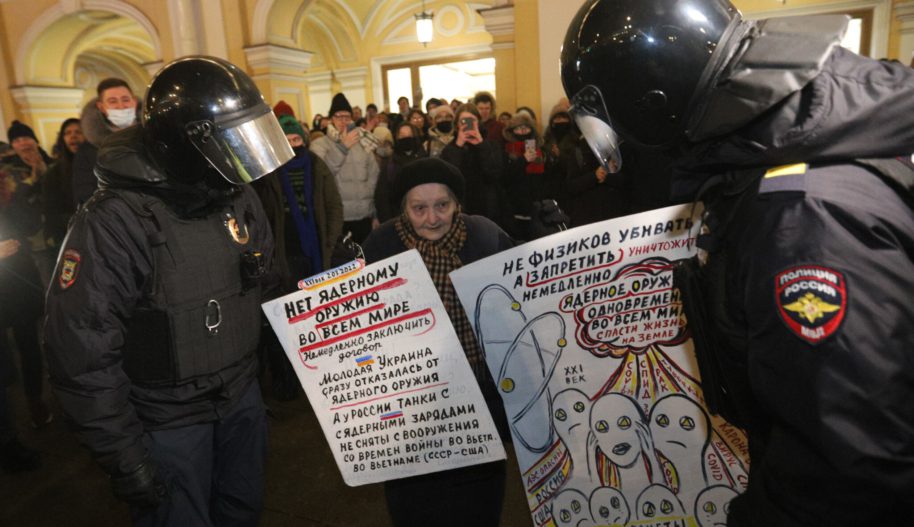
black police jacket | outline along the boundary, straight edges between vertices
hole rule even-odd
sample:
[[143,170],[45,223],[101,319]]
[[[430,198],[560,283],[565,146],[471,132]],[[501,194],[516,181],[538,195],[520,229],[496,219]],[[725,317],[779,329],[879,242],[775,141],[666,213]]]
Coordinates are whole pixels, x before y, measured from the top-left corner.
[[732,400],[723,405],[748,427],[752,457],[748,490],[730,505],[729,526],[831,526],[907,524],[914,501],[914,293],[914,213],[911,189],[856,159],[904,156],[914,153],[914,71],[903,66],[868,60],[838,48],[825,57],[821,70],[809,83],[759,111],[755,119],[734,132],[690,146],[675,173],[675,189],[706,201],[708,234],[701,239],[708,259],[696,274],[698,287],[683,293],[690,312],[704,313],[704,320],[689,320],[705,342],[695,344],[705,363],[716,365],[704,381],[721,381]]
[[[113,135],[101,148],[97,172],[102,189],[79,211],[66,238],[48,294],[45,338],[51,383],[62,408],[76,432],[108,473],[128,472],[147,455],[141,439],[144,430],[166,429],[216,420],[229,411],[257,376],[255,352],[260,325],[260,289],[256,276],[268,270],[274,245],[267,221],[254,191],[247,187],[215,193],[203,187],[180,187],[169,182],[148,160],[141,145],[138,126]],[[260,271],[243,276],[242,253],[262,253]]]

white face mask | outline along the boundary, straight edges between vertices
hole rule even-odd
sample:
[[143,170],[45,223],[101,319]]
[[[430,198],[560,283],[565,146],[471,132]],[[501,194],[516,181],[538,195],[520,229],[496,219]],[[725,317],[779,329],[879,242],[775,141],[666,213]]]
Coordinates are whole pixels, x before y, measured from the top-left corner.
[[129,108],[125,109],[111,109],[107,110],[107,118],[113,125],[119,129],[122,129],[130,126],[134,124],[136,120],[136,112],[135,108]]

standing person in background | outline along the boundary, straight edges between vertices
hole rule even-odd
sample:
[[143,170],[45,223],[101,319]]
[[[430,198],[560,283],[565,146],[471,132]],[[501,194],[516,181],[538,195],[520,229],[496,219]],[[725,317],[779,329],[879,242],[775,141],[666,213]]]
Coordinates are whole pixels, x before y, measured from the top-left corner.
[[374,103],[370,103],[366,106],[365,117],[368,122],[374,122],[379,113],[377,107]]
[[[427,267],[458,337],[503,441],[509,441],[510,436],[503,406],[472,329],[447,273],[470,263],[513,247],[513,241],[495,223],[483,217],[462,214],[460,204],[465,192],[463,177],[457,168],[437,158],[426,158],[407,164],[401,171],[396,183],[394,199],[402,205],[400,215],[385,223],[370,236],[363,246],[367,263],[373,263],[411,249],[416,249]],[[389,512],[396,527],[427,525],[494,527],[499,523],[504,495],[507,462],[498,461],[474,466],[384,482],[384,488]]]
[[418,109],[412,109],[408,115],[407,122],[417,129],[420,135],[418,137],[423,141],[426,139],[428,126],[428,122],[424,113]]
[[506,212],[503,197],[504,150],[496,142],[483,140],[480,125],[481,120],[479,112],[471,102],[459,107],[454,122],[457,137],[443,149],[440,158],[457,167],[464,178],[467,191],[466,198],[462,204],[464,213],[485,216],[503,227],[508,223],[505,218]]
[[[296,291],[298,281],[330,268],[330,259],[334,244],[343,229],[343,207],[335,179],[329,169],[320,158],[308,150],[306,133],[289,106],[280,103],[273,107],[295,157],[277,170],[253,182],[252,186],[256,190],[271,225],[275,243],[274,266],[281,279],[281,287],[276,296]],[[299,391],[300,385],[293,369],[273,331],[267,325],[261,333],[261,347],[265,348],[267,361],[271,374],[271,393],[275,399],[285,401],[294,399]]]
[[[0,348],[8,351],[7,330],[11,328],[19,353],[20,378],[30,414],[32,427],[39,428],[51,422],[53,417],[43,399],[44,381],[44,366],[41,348],[39,344],[38,325],[43,312],[43,296],[44,288],[36,262],[32,255],[32,245],[29,240],[41,227],[40,190],[37,173],[33,171],[22,179],[0,166],[0,249],[6,255],[0,262]],[[11,371],[8,375],[0,375],[0,389],[4,389],[13,376]],[[8,352],[4,351],[0,353],[0,363],[12,364],[11,360],[6,362]]]
[[427,152],[424,147],[417,128],[409,123],[401,123],[394,132],[396,136],[393,154],[382,169],[375,192],[375,205],[378,212],[379,221],[384,222],[396,216],[399,212],[399,204],[394,196],[398,176],[403,167],[413,161],[428,156]]
[[503,134],[504,130],[504,126],[496,117],[496,103],[494,97],[490,92],[482,91],[475,94],[472,101],[475,105],[480,117],[480,129],[483,140],[496,142],[502,151],[505,146],[505,140]]
[[501,112],[498,117],[498,119],[502,124],[506,126],[512,117],[512,114],[508,112]]
[[352,109],[352,118],[353,122],[357,122],[363,119],[363,114],[362,109],[358,106],[354,106]]
[[37,224],[29,229],[30,233],[28,241],[30,248],[30,254],[37,264],[41,277],[41,284],[47,284],[56,253],[48,247],[45,235],[42,215],[43,209],[42,189],[46,172],[53,161],[39,145],[33,130],[26,125],[15,120],[7,133],[15,154],[0,161],[0,167],[10,174],[17,183],[26,183],[34,188],[34,198],[29,201],[30,206],[35,208],[34,220]]
[[557,182],[558,189],[554,198],[566,213],[571,205],[568,199],[568,191],[566,183],[569,169],[577,163],[578,147],[586,147],[585,143],[568,112],[557,106],[552,109],[548,125],[544,133],[544,146],[546,177],[548,181]]
[[375,136],[354,125],[352,121],[350,104],[342,93],[338,93],[333,98],[329,114],[333,123],[327,128],[327,135],[314,141],[310,150],[323,160],[335,176],[343,204],[344,223],[343,232],[351,232],[356,243],[361,243],[374,227],[379,224],[374,206],[374,193],[378,178],[379,168],[373,152],[380,143]]
[[454,121],[454,113],[448,105],[439,105],[430,113],[429,117],[432,123],[431,127],[429,128],[426,149],[430,157],[439,157],[443,151],[445,147],[453,141],[455,136]]
[[[74,157],[80,146],[85,140],[81,127],[79,119],[71,118],[63,122],[59,131],[54,149],[59,151],[57,159],[51,166],[46,174],[42,187],[45,224],[44,236],[50,252],[56,255],[66,234],[68,223],[77,208],[72,192],[73,166]],[[52,270],[48,268],[47,272],[49,276]]]
[[398,108],[396,112],[389,112],[388,116],[389,118],[389,126],[392,130],[399,124],[408,120],[408,116],[411,108],[408,97],[402,96],[397,99]]
[[15,376],[11,368],[13,361],[9,355],[10,349],[7,341],[6,328],[15,323],[14,318],[20,317],[23,306],[18,285],[19,278],[9,272],[19,266],[12,261],[20,254],[21,243],[14,238],[4,238],[3,232],[9,231],[11,227],[6,224],[4,211],[6,207],[5,203],[14,189],[9,188],[12,180],[4,173],[0,173],[0,299],[18,298],[19,302],[0,301],[0,469],[12,473],[34,470],[40,467],[41,458],[38,452],[22,444],[19,440],[7,392],[7,386]]
[[534,121],[527,112],[518,112],[509,122],[504,131],[506,142],[507,161],[505,168],[505,183],[508,208],[513,220],[510,224],[513,231],[508,231],[517,240],[530,241],[531,237],[531,217],[533,213],[534,202],[546,199],[555,199],[564,178],[560,178],[556,181],[546,180],[545,161],[542,146],[542,141],[536,130]]
[[13,151],[12,155],[5,157],[0,161],[11,174],[19,181],[33,177],[36,182],[40,182],[52,161],[51,157],[40,147],[37,137],[32,128],[15,119],[7,132],[7,136]]
[[114,132],[131,126],[137,123],[141,112],[141,105],[126,82],[118,78],[106,78],[97,85],[97,96],[86,104],[79,119],[86,140],[80,147],[74,157],[73,180],[73,197],[78,205],[87,201],[99,186],[94,172],[98,150],[104,140]]

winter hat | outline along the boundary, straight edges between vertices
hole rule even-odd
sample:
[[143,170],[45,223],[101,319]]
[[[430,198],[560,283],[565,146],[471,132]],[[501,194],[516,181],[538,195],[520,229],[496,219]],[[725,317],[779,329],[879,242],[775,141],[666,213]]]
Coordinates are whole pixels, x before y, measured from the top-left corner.
[[452,121],[454,116],[454,111],[447,105],[442,105],[433,109],[429,114],[429,116],[434,123],[441,114],[447,114]]
[[303,128],[294,116],[295,115],[284,114],[279,117],[279,122],[285,134],[297,134],[304,139],[307,138]]
[[17,120],[14,120],[7,133],[8,140],[11,144],[16,138],[23,137],[30,137],[37,142],[38,140],[33,130],[33,129]]
[[416,186],[429,183],[438,183],[443,184],[450,188],[459,201],[463,201],[465,189],[465,183],[463,175],[457,167],[439,158],[428,157],[415,160],[405,165],[400,171],[394,184],[394,197],[396,203],[400,203],[408,192]]
[[294,116],[294,111],[290,105],[283,100],[280,100],[273,108],[273,112],[278,118],[284,116]]
[[514,129],[521,126],[527,126],[535,138],[539,138],[534,120],[525,110],[517,113],[513,116],[505,127],[503,134],[504,138],[509,141],[517,141],[518,139],[514,133]]
[[374,136],[378,138],[382,142],[388,142],[393,143],[393,136],[391,132],[387,126],[379,125],[374,128],[373,132]]
[[328,115],[331,117],[337,112],[344,111],[352,113],[352,108],[350,104],[345,95],[341,93],[337,93],[332,100],[331,107]]

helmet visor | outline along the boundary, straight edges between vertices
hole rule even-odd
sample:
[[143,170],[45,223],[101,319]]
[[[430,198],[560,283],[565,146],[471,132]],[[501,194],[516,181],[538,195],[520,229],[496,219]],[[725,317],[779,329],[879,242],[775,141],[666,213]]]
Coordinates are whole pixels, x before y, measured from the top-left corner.
[[274,171],[292,159],[294,155],[284,132],[270,109],[264,105],[266,112],[252,119],[243,117],[218,123],[210,121],[199,121],[188,124],[187,129],[191,141],[197,149],[224,178],[233,184],[246,184]]
[[568,110],[594,154],[605,169],[612,174],[620,171],[622,166],[622,160],[619,148],[622,140],[613,128],[602,95],[598,88],[588,84],[571,99],[572,107]]

